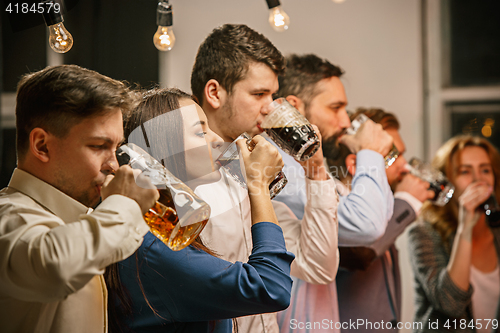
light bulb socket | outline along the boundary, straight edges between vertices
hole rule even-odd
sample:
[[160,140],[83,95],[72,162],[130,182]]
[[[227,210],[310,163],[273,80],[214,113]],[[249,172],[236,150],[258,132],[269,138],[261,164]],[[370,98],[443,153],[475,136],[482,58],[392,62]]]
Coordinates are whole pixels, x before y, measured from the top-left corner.
[[173,24],[173,20],[172,5],[171,5],[166,2],[159,2],[157,7],[157,11],[156,22],[158,26],[172,26]]
[[49,26],[64,22],[63,15],[62,16],[63,10],[63,1],[61,0],[44,0],[46,1],[42,1],[42,3],[57,3],[61,6],[59,12],[55,12],[54,8],[52,6],[52,10],[47,10],[42,13],[46,26]]
[[269,10],[270,9],[277,7],[281,5],[279,0],[266,0]]

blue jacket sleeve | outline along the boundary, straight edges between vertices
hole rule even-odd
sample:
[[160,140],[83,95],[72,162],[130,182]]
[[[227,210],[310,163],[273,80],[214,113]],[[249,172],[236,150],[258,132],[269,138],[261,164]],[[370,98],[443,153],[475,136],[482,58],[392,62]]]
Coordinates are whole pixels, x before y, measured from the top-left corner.
[[[233,264],[190,246],[177,252],[171,250],[151,234],[147,234],[138,252],[137,259],[134,255],[119,264],[120,278],[132,299],[135,320],[144,321],[138,326],[148,326],[146,321],[185,322],[216,320],[260,313],[280,311],[289,305],[292,282],[290,275],[290,265],[295,255],[286,251],[283,235],[280,227],[270,222],[262,222],[252,226],[253,248],[252,253],[247,263],[237,262]],[[144,289],[144,294],[158,315],[155,315],[146,302],[137,278],[137,268],[139,268],[140,281]]]
[[357,163],[355,176],[353,179],[351,192],[346,196],[341,196],[339,199],[338,218],[339,222],[339,246],[365,246],[369,245],[381,237],[384,233],[388,222],[393,212],[394,198],[386,177],[385,168],[385,163],[381,155],[371,150],[363,150],[357,153]]

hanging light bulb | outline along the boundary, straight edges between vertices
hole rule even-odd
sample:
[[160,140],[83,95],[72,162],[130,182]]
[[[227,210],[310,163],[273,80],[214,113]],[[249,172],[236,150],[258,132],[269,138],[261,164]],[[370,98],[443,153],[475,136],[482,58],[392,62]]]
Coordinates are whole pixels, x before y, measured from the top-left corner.
[[60,23],[49,26],[49,44],[52,49],[56,52],[61,53],[65,53],[71,49],[73,45],[73,40],[72,36],[69,32],[64,26],[62,22]]
[[269,22],[271,26],[275,31],[282,32],[288,29],[290,21],[289,16],[285,13],[281,7],[279,0],[266,0],[268,7],[270,11],[269,18]]
[[331,0],[335,3],[339,3],[338,4],[345,2],[345,0]]
[[46,24],[49,30],[49,45],[55,52],[60,53],[66,53],[72,48],[73,44],[73,37],[65,27],[63,23],[64,20],[62,14],[62,3],[57,1],[47,0],[42,3],[52,3],[52,6],[46,6],[43,15]]
[[172,27],[173,21],[172,6],[166,1],[162,1],[158,3],[157,10],[157,22],[158,28],[155,34],[154,33],[153,41],[156,48],[161,51],[169,51],[173,48],[176,39]]

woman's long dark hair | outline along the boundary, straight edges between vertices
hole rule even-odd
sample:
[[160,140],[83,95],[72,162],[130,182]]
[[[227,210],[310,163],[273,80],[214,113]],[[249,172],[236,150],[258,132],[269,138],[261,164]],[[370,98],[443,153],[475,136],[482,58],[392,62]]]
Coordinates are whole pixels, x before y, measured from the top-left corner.
[[[155,88],[144,93],[142,100],[137,107],[133,110],[128,118],[124,122],[124,135],[127,141],[139,144],[131,139],[131,133],[139,131],[145,142],[147,147],[154,147],[149,153],[164,165],[171,173],[182,181],[186,181],[187,177],[184,150],[184,136],[183,121],[181,113],[179,112],[181,99],[189,99],[194,101],[192,96],[176,88],[165,89]],[[145,123],[148,123],[149,136],[146,134]],[[168,119],[165,119],[164,115],[168,115]],[[165,160],[162,156],[168,156]],[[158,121],[150,121],[154,119]]]
[[[156,147],[156,150],[164,151],[169,158],[161,159],[161,163],[175,176],[182,180],[187,179],[184,149],[183,121],[180,112],[173,112],[168,122],[165,122],[153,129],[154,135],[145,136],[146,145]],[[127,139],[133,131],[140,127],[145,134],[144,123],[154,118],[179,109],[181,99],[190,99],[194,101],[192,96],[176,88],[164,89],[155,88],[144,93],[143,99],[124,122],[124,134]],[[120,281],[117,262],[107,267],[105,274],[105,279],[108,290],[109,333],[116,333],[132,332],[123,319],[132,315],[132,303],[130,297]],[[147,303],[157,316],[161,317],[148,301],[139,276],[140,263],[136,252],[136,264],[137,278],[140,288]],[[202,243],[201,239],[197,236],[191,246],[215,256],[216,254]],[[211,327],[216,323],[212,322]]]

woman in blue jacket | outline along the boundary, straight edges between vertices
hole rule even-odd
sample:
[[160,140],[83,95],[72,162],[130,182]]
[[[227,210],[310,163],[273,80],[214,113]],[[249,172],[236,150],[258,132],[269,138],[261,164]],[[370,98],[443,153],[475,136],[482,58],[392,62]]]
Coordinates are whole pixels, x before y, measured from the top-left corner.
[[[145,237],[143,243],[136,254],[109,269],[107,273],[107,281],[110,297],[110,332],[232,332],[232,318],[259,313],[280,311],[288,306],[292,282],[289,275],[293,254],[286,251],[283,235],[270,201],[268,186],[282,166],[281,158],[275,148],[260,136],[253,139],[254,149],[250,152],[244,142],[240,140],[239,144],[248,179],[255,180],[247,183],[251,205],[253,250],[247,262],[230,263],[219,258],[202,244],[199,238],[191,245],[180,251],[174,252],[149,232]],[[216,135],[209,131],[205,115],[199,106],[186,94],[176,89],[155,89],[144,94],[143,100],[132,114],[125,126],[126,137],[137,128],[149,128],[144,133],[148,138],[141,144],[155,142],[155,147],[149,151],[162,151],[162,156],[154,156],[179,178],[191,186],[217,180],[220,176],[219,172],[214,170],[210,158],[201,158],[203,154],[210,155],[210,141],[217,141]],[[270,169],[274,172],[263,172]]]

